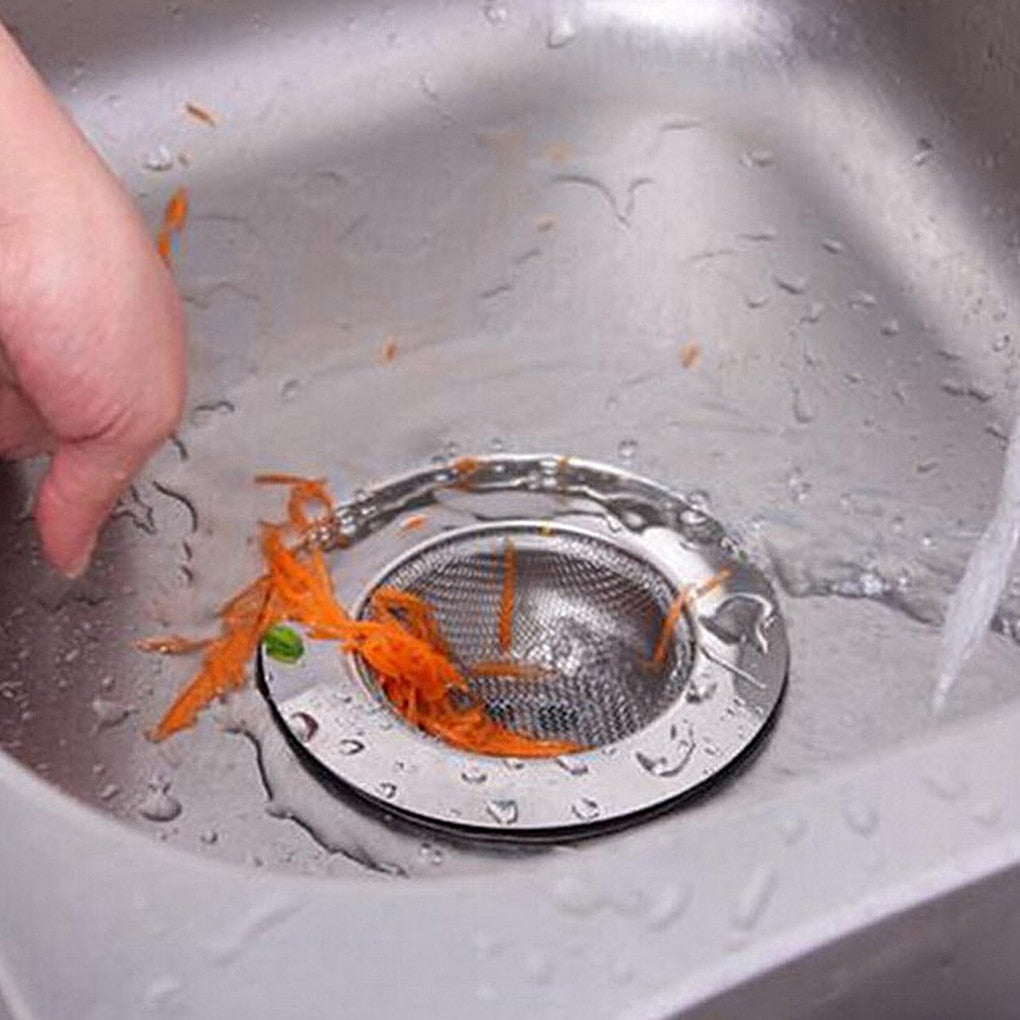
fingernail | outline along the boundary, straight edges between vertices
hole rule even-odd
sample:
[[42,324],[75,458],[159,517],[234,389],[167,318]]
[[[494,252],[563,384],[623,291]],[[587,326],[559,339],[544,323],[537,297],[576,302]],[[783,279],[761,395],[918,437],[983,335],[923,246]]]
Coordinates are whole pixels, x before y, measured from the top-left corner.
[[73,580],[80,578],[86,571],[90,563],[96,544],[96,536],[92,536],[83,552],[77,559],[72,562],[71,566],[63,571],[67,578]]

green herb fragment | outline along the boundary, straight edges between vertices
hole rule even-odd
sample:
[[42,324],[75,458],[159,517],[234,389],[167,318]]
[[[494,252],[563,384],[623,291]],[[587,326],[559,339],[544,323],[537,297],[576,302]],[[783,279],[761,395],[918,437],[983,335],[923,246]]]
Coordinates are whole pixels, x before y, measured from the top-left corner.
[[291,664],[296,663],[304,655],[304,644],[300,635],[291,627],[281,624],[276,624],[266,632],[263,638],[263,647],[267,655],[271,658],[282,663]]

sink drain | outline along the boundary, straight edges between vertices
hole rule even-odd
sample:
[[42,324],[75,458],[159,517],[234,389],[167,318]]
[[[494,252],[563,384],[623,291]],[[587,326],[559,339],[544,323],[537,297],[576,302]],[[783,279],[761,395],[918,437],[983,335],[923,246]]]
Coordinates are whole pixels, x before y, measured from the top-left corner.
[[[754,743],[778,703],[786,675],[789,648],[769,583],[745,560],[717,522],[689,500],[648,481],[603,465],[549,457],[501,457],[470,460],[470,473],[444,465],[395,480],[340,508],[322,542],[345,548],[337,563],[338,594],[356,615],[366,616],[372,593],[383,587],[411,592],[432,606],[454,662],[492,719],[526,735],[574,742],[583,750],[553,759],[510,759],[467,753],[413,728],[387,701],[369,667],[332,644],[308,639],[300,661],[285,665],[260,656],[259,683],[297,749],[342,786],[417,821],[470,833],[525,839],[587,834],[673,802],[720,773]],[[503,605],[508,549],[514,555],[512,620],[506,620]],[[666,620],[680,592],[697,592],[674,623]]]

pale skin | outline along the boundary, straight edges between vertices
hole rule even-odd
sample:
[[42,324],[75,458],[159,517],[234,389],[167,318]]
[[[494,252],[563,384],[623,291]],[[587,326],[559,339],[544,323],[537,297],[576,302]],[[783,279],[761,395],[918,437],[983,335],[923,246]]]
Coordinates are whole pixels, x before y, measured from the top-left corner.
[[101,526],[125,485],[178,424],[183,405],[186,369],[184,320],[171,274],[159,258],[143,220],[117,180],[53,98],[6,31],[0,25],[0,457],[19,458],[47,452],[51,460],[36,495],[35,520],[46,559],[70,577],[82,574],[91,558]]

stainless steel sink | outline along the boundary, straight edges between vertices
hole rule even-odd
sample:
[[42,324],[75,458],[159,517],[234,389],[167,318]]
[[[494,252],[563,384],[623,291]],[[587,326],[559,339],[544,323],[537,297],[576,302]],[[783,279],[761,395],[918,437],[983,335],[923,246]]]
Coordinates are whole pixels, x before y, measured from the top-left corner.
[[[0,981],[14,1016],[258,1015],[369,1015],[716,1016],[1011,1016],[1020,929],[1010,903],[1020,857],[1020,813],[1007,776],[1020,733],[1020,579],[1006,593],[990,634],[938,718],[929,709],[944,606],[995,501],[1017,385],[1020,137],[1016,127],[1020,21],[1011,3],[757,0],[568,0],[467,3],[52,2],[12,0],[3,17],[155,223],[173,188],[187,185],[192,209],[177,273],[189,309],[193,363],[188,419],[118,508],[89,575],[70,585],[41,567],[27,510],[34,467],[3,470],[0,715]],[[248,536],[279,499],[249,483],[265,469],[327,476],[340,497],[443,456],[547,451],[621,464],[700,499],[733,531],[778,587],[792,645],[788,697],[770,738],[742,773],[693,804],[622,834],[523,856],[445,842],[337,801],[301,768],[251,689],[171,742],[144,739],[193,664],[142,656],[132,642],[152,632],[209,628],[214,607],[258,569]],[[185,114],[187,101],[214,112],[215,127]]]

